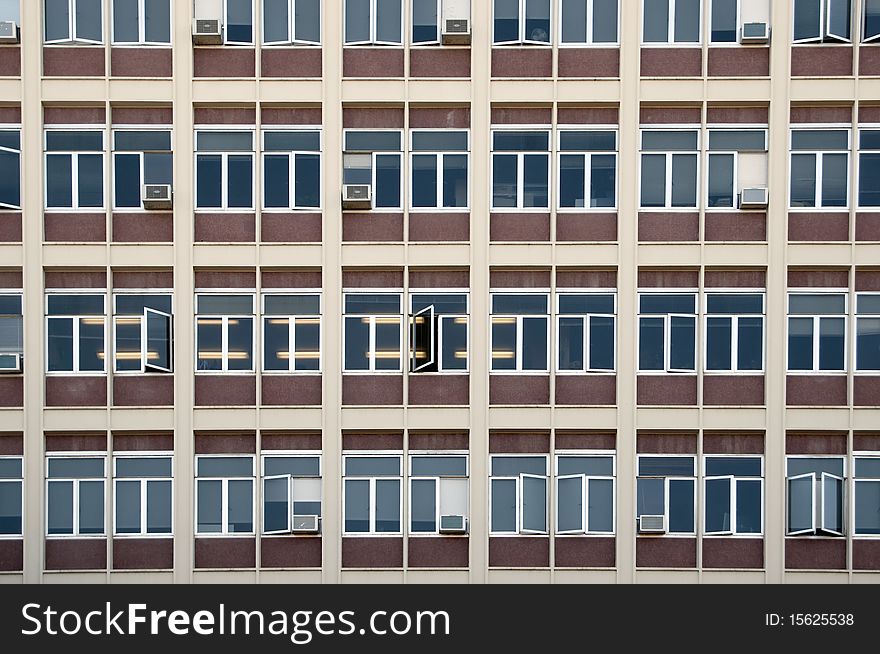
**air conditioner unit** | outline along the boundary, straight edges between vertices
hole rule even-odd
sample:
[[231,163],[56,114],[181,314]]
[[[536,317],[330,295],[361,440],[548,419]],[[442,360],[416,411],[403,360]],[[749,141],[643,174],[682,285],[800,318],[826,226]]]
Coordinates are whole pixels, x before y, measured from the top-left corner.
[[309,534],[315,534],[319,533],[320,518],[316,515],[293,515],[291,529],[292,533]]
[[661,534],[666,533],[665,516],[661,515],[641,515],[638,519],[638,529],[639,533],[650,533]]
[[440,515],[440,526],[439,531],[443,534],[462,534],[467,533],[467,520],[465,516],[461,515]]
[[22,370],[22,359],[21,355],[17,353],[13,354],[9,353],[0,353],[0,373],[20,373]]
[[343,185],[342,196],[342,209],[372,209],[372,190],[370,184],[347,184]]
[[171,185],[165,184],[147,184],[142,187],[142,201],[145,208],[150,209],[169,209],[173,208],[172,189]]
[[762,22],[751,22],[742,24],[741,37],[740,42],[743,44],[765,44],[769,42],[770,34],[770,29],[768,23]]
[[193,25],[193,42],[198,45],[217,45],[222,44],[223,40],[222,33],[222,22],[217,19],[195,19]]
[[739,209],[762,209],[767,207],[768,203],[768,189],[764,187],[743,188],[740,196]]
[[15,21],[0,21],[0,43],[19,43],[19,38],[18,27]]
[[469,19],[465,18],[459,19],[448,19],[444,21],[442,33],[442,43],[448,45],[469,45],[471,42],[471,31]]

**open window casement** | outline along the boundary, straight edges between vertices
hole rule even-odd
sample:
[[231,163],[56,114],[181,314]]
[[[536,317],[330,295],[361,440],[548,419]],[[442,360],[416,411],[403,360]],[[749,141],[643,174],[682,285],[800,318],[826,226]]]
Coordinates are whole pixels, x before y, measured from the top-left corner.
[[826,6],[825,26],[824,35],[826,40],[845,42],[851,42],[851,28],[852,0],[825,0]]
[[520,477],[520,533],[527,534],[547,534],[547,477],[523,474]]
[[144,314],[144,322],[146,351],[144,362],[145,370],[151,372],[164,372],[169,373],[173,371],[172,339],[172,328],[173,320],[172,315],[145,307]]
[[718,477],[706,477],[705,482],[705,489],[704,526],[706,534],[729,535],[734,533],[736,499],[736,485],[733,476],[720,476]]
[[568,475],[557,477],[557,512],[556,533],[560,534],[573,533],[585,533],[586,529],[585,518],[585,509],[587,505],[586,492],[586,475]]
[[412,315],[411,320],[411,372],[418,372],[435,368],[436,364],[436,334],[434,305],[430,305]]
[[863,30],[862,43],[874,42],[880,39],[880,0],[864,0],[864,11],[862,20]]
[[820,530],[824,533],[839,536],[844,534],[843,502],[844,496],[844,479],[838,476],[823,472],[820,479],[821,499],[819,506],[820,514],[818,524]]
[[808,473],[787,478],[788,502],[788,514],[787,535],[811,534],[815,533],[817,524],[816,493],[816,474]]
[[291,475],[275,476],[265,477],[263,481],[263,533],[268,534],[287,533],[291,532]]

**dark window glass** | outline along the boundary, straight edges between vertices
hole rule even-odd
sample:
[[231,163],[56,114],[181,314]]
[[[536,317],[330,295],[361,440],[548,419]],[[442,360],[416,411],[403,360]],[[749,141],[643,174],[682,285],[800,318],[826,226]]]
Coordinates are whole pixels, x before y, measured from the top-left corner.
[[711,456],[706,458],[706,476],[744,476],[761,477],[761,459],[756,457],[735,457]]
[[695,207],[697,195],[697,155],[673,154],[672,159],[672,207]]
[[222,480],[197,480],[197,533],[220,533],[222,529]]
[[666,456],[660,457],[640,456],[638,460],[638,476],[684,476],[689,477],[694,475],[694,461],[693,457],[687,456]]
[[437,155],[413,155],[412,160],[412,201],[413,207],[437,207]]
[[821,22],[822,0],[794,0],[794,41],[817,38],[821,38]]
[[711,28],[711,40],[714,42],[727,42],[734,43],[737,39],[737,0],[712,0]]
[[558,335],[559,343],[559,370],[582,370],[586,367],[584,357],[584,320],[580,318],[560,318]]
[[674,533],[692,533],[694,529],[694,482],[690,480],[680,480],[672,479],[669,484],[669,532]]
[[493,197],[492,206],[496,208],[512,208],[517,206],[517,187],[518,161],[516,155],[502,155],[494,154],[493,159]]
[[734,204],[734,156],[730,154],[709,154],[709,193],[708,206],[713,208],[717,207],[732,208]]
[[295,207],[314,208],[320,206],[320,155],[296,154],[295,159]]
[[664,318],[650,318],[640,317],[639,322],[639,371],[665,370],[664,355]]
[[225,26],[227,42],[251,43],[253,39],[252,12],[252,0],[226,0],[226,24]]
[[591,159],[591,207],[613,207],[615,203],[616,191],[616,155],[593,155]]
[[824,153],[822,157],[822,207],[845,207],[847,203],[848,179],[847,166],[848,154],[840,154]]
[[222,208],[222,155],[198,155],[196,167],[196,208]]
[[560,206],[564,208],[585,207],[585,155],[560,155]]
[[732,479],[708,479],[705,486],[706,492],[705,504],[706,532],[723,532],[732,530],[731,502],[732,486]]
[[116,517],[116,532],[122,534],[134,534],[140,532],[141,522],[141,499],[140,492],[142,484],[138,481],[117,481],[115,497]]
[[880,206],[880,186],[877,182],[880,178],[880,153],[862,153],[860,156],[859,173],[859,204],[863,207],[876,207]]
[[789,318],[788,359],[788,370],[813,370],[813,318]]
[[663,207],[666,203],[666,156],[661,154],[643,154],[641,158],[641,207]]
[[528,154],[523,157],[524,161],[523,190],[523,207],[545,208],[549,206],[548,180],[549,176],[549,157],[545,155],[536,155]]
[[62,207],[73,207],[72,169],[72,155],[60,154],[49,154],[46,158],[46,204],[47,208]]
[[266,208],[288,208],[290,201],[290,182],[289,157],[285,155],[265,155],[264,160],[264,171],[265,183],[264,204]]
[[443,204],[444,208],[466,207],[468,203],[468,155],[459,155],[445,154],[443,158]]
[[707,360],[706,364],[708,370],[731,370],[732,318],[707,318]]
[[376,155],[376,184],[375,207],[380,208],[384,207],[391,208],[400,207],[400,186],[401,182],[400,155]]
[[228,167],[227,176],[227,185],[228,207],[233,208],[249,208],[253,206],[253,157],[249,155],[229,155],[227,162]]
[[411,530],[416,533],[421,532],[434,532],[436,528],[436,490],[437,484],[435,480],[413,479],[411,489]]
[[843,370],[845,357],[845,318],[820,318],[820,343],[819,370]]
[[141,207],[140,154],[116,154],[114,175],[116,206],[120,208],[137,208]]

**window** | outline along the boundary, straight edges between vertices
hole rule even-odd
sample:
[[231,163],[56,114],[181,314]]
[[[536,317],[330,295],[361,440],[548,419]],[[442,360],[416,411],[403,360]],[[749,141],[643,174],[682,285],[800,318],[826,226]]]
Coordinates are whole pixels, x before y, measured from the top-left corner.
[[399,293],[346,293],[344,303],[344,372],[402,372],[402,333],[403,325],[401,308],[401,297]]
[[694,130],[663,131],[659,130],[642,130],[641,178],[641,198],[640,207],[645,208],[697,208],[698,154],[698,132]]
[[468,207],[468,132],[462,131],[442,130],[444,131],[413,131],[411,135],[412,143],[411,166],[411,205],[413,210],[428,209],[459,209]]
[[846,328],[846,295],[842,293],[791,293],[788,298],[789,307],[788,328],[788,370],[803,372],[845,372]]
[[845,520],[844,515],[844,459],[840,457],[787,457],[787,535],[808,535],[843,536]]
[[694,456],[638,456],[637,499],[637,519],[647,516],[662,518],[664,526],[662,532],[670,534],[695,534],[695,479]]
[[170,535],[172,531],[172,456],[144,456],[115,456],[114,491],[115,510],[114,534],[118,536]]
[[291,454],[263,456],[263,534],[279,534],[292,532],[302,518],[313,516],[321,517],[321,477],[320,456],[316,455]]
[[854,487],[854,501],[855,535],[880,535],[880,458],[874,457],[856,457],[854,464],[855,476]]
[[226,456],[196,456],[196,533],[200,535],[221,534],[254,534],[254,461],[252,456],[224,455]]
[[793,37],[794,43],[839,42],[848,43],[851,39],[851,10],[852,0],[794,0],[794,28]]
[[549,208],[549,131],[541,131],[494,131],[492,135],[493,141],[492,166],[493,174],[492,209],[517,208],[545,209]]
[[397,131],[346,131],[344,135],[345,151],[343,158],[343,184],[362,184],[371,185],[373,192],[373,207],[381,209],[398,209],[402,207],[401,194],[402,187],[401,180],[401,133]]
[[171,144],[171,132],[166,130],[138,131],[118,130],[113,132],[114,144],[114,207],[118,209],[143,209],[142,185],[149,184],[171,185],[173,181],[173,158]]
[[51,455],[47,460],[47,536],[101,536],[105,534],[105,519],[104,515],[105,499],[105,457],[99,456],[57,457]]
[[603,209],[614,208],[616,204],[616,133],[611,131],[576,131],[567,130],[559,132],[559,208],[564,209],[599,208]]
[[857,294],[856,303],[856,371],[880,371],[880,294]]
[[562,45],[573,44],[616,44],[618,40],[618,0],[561,0],[560,40]]
[[848,191],[849,135],[848,130],[793,130],[791,136],[791,174],[790,207],[795,208],[808,208],[817,207],[830,208],[837,207],[844,208],[848,206]]
[[692,293],[666,294],[652,294],[640,294],[639,305],[639,372],[681,372],[688,373],[696,371],[696,296]]
[[657,43],[696,44],[700,43],[701,7],[701,0],[643,0],[643,44]]
[[411,335],[410,372],[445,372],[460,373],[468,371],[468,340],[469,324],[468,295],[464,293],[446,293],[431,291],[414,292],[410,295],[411,309],[411,320],[410,325]]
[[752,294],[730,293],[711,293],[706,295],[706,311],[705,364],[707,372],[755,372],[763,370],[764,312],[764,295],[757,293]]
[[761,534],[763,530],[763,478],[761,457],[729,456],[707,456],[705,462],[704,493],[704,532],[708,535],[748,535]]
[[739,29],[738,11],[739,0],[711,0],[711,15],[710,40],[713,44],[718,43],[736,43]]
[[264,205],[265,209],[291,209],[304,210],[320,208],[321,183],[320,160],[321,142],[320,133],[316,131],[272,131],[263,133],[263,147]]
[[0,20],[7,21],[14,21],[18,26],[21,23],[20,16],[19,0],[0,0]]
[[558,307],[557,324],[558,372],[612,372],[615,367],[615,296],[611,294],[585,293],[564,293],[557,296]]
[[23,535],[23,461],[21,457],[1,457],[0,462],[0,537],[19,536]]
[[412,37],[411,42],[418,45],[439,44],[440,40],[438,25],[441,14],[441,0],[412,0]]
[[466,530],[468,513],[468,460],[466,455],[414,455],[410,457],[410,534],[438,534],[445,531],[450,523],[456,523],[456,531]]
[[105,373],[105,296],[81,294],[74,295],[48,294],[46,298],[47,368],[48,372],[89,373]]
[[314,372],[320,370],[320,331],[321,317],[320,294],[269,294],[263,296],[263,345],[264,351],[263,372]]
[[493,293],[491,297],[491,372],[548,372],[548,298],[546,294],[513,294]]
[[237,44],[250,45],[254,43],[253,28],[253,0],[224,0],[224,6],[225,18],[223,22],[224,30],[224,39],[226,44]]
[[291,44],[312,45],[317,45],[321,43],[321,0],[263,0],[263,44],[268,45],[287,45]]
[[491,535],[508,534],[548,534],[548,493],[547,458],[543,455],[537,456],[491,456],[490,501],[490,531]]
[[877,40],[880,36],[880,0],[864,0],[863,37],[863,42],[868,42]]
[[765,129],[730,130],[726,129],[710,129],[709,134],[707,208],[712,209],[720,208],[727,209],[739,207],[739,195],[744,187],[767,186],[767,133]]
[[403,13],[401,0],[345,0],[344,10],[345,18],[345,34],[344,41],[345,45],[402,45],[402,35]]
[[253,352],[254,332],[254,297],[248,294],[222,295],[197,294],[196,299],[196,372],[254,372]]
[[253,209],[254,167],[253,133],[249,131],[197,131],[196,136],[196,209],[227,209],[232,210]]
[[23,368],[21,360],[23,353],[23,329],[22,296],[17,294],[0,294],[0,372],[21,372]]
[[493,43],[497,45],[526,43],[542,45],[550,44],[550,0],[494,0],[494,30]]
[[343,496],[344,534],[401,534],[402,495],[401,490],[401,457],[397,455],[391,456],[363,455],[345,455],[343,475],[344,491]]
[[104,206],[103,193],[104,169],[103,156],[104,140],[102,131],[75,130],[71,131],[49,130],[45,135],[46,209],[80,209],[89,210],[100,209]]
[[880,176],[880,130],[861,129],[860,134],[859,163],[859,207],[880,207],[880,185],[876,184]]
[[170,44],[171,26],[171,0],[113,0],[113,44],[163,45]]
[[172,344],[173,340],[172,296],[168,294],[115,294],[114,299],[115,308],[114,315],[115,344],[114,353],[114,372],[172,372],[173,366]]
[[21,157],[20,130],[0,130],[0,209],[21,209]]
[[103,16],[102,0],[44,0],[44,39],[46,44],[57,43],[69,43],[100,44],[103,40],[102,22]]
[[614,457],[609,455],[575,454],[557,456],[556,499],[556,534],[613,534],[615,530],[615,498],[614,480],[615,476]]

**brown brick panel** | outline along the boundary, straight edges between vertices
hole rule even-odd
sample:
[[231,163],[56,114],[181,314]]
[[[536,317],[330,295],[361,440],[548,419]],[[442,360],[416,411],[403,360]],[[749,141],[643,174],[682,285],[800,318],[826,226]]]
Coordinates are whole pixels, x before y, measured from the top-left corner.
[[261,285],[263,289],[311,289],[320,288],[322,284],[322,271],[319,269],[308,269],[304,268],[292,269],[279,269],[263,268],[261,271]]
[[5,46],[0,48],[0,76],[5,77],[21,77],[21,48],[16,46]]
[[696,538],[660,537],[637,537],[636,542],[636,566],[644,568],[696,568],[697,542]]
[[102,106],[45,106],[43,109],[43,120],[46,125],[55,124],[65,125],[78,124],[90,124],[103,125],[105,122],[105,108]]
[[195,287],[201,289],[252,289],[256,287],[256,273],[254,269],[250,268],[237,268],[239,269],[215,270],[196,270],[194,274]]
[[362,213],[342,212],[342,223],[343,241],[354,242],[400,242],[404,240],[403,213],[394,213],[378,212]]
[[342,540],[342,568],[399,568],[403,566],[403,537],[352,537],[344,536]]
[[470,284],[469,279],[469,271],[466,269],[454,269],[444,268],[442,269],[416,268],[411,267],[408,272],[409,285],[410,289],[423,289],[436,288],[440,289],[449,288],[468,288]]
[[262,77],[301,78],[320,78],[322,74],[322,52],[320,48],[316,47],[272,48],[264,47],[261,51],[261,67],[260,71]]
[[96,570],[107,569],[107,538],[70,539],[65,538],[61,539],[45,539],[45,570]]
[[858,74],[861,76],[876,76],[880,75],[880,47],[861,44],[859,47],[859,55]]
[[804,433],[788,432],[786,436],[786,454],[793,455],[845,455],[847,451],[847,436],[843,433],[833,433],[811,432]]
[[261,241],[266,242],[296,242],[309,243],[320,242],[322,238],[323,217],[321,213],[315,212],[299,212],[283,213],[267,212],[261,214]]
[[342,275],[343,285],[344,288],[403,288],[403,278],[404,272],[400,269],[393,270],[381,269],[369,269],[367,270],[349,269],[343,271]]
[[769,77],[770,57],[770,47],[761,47],[725,48],[709,48],[707,68],[709,77]]
[[556,375],[555,382],[555,404],[560,405],[583,405],[587,406],[604,405],[616,405],[616,375],[582,374],[576,375]]
[[788,216],[788,241],[812,241],[816,242],[839,241],[849,241],[849,214],[844,212],[832,213],[812,213],[790,212]]
[[853,437],[853,451],[870,451],[875,452],[880,451],[880,433],[872,432],[854,432]]
[[789,268],[787,279],[788,288],[847,288],[849,285],[849,270],[843,270],[819,269],[810,270]]
[[697,375],[637,375],[637,404],[642,405],[697,405]]
[[418,77],[429,78],[439,77],[448,78],[469,78],[471,73],[471,53],[470,48],[410,48],[409,77],[420,78]]
[[0,123],[16,124],[21,122],[21,108],[17,105],[9,105],[0,107]]
[[822,538],[786,538],[785,543],[785,569],[839,570],[846,569],[846,540],[842,538],[838,539]]
[[[839,105],[820,104],[816,105],[793,105],[790,109],[790,123],[850,123],[852,120],[852,107],[849,105]],[[818,50],[823,51],[834,49],[823,46]]]
[[104,46],[94,47],[77,46],[73,47],[67,47],[45,46],[43,50],[43,76],[81,77],[85,76],[102,77],[105,73],[105,50]]
[[408,435],[408,446],[410,451],[419,450],[467,450],[469,446],[469,434],[466,432],[422,432],[410,431]]
[[23,406],[23,389],[24,385],[22,376],[0,376],[0,407],[5,408],[18,408]]
[[113,213],[111,219],[112,242],[145,243],[169,243],[173,241],[173,212],[144,213],[140,212],[131,212],[127,213]]
[[159,406],[174,406],[174,379],[173,375],[119,375],[113,377],[113,406],[138,406],[142,407]]
[[466,106],[458,106],[444,105],[437,107],[425,107],[411,106],[409,110],[409,128],[466,129],[470,128],[470,108]]
[[786,405],[791,406],[845,406],[847,402],[847,377],[843,375],[835,376],[806,375],[800,376],[789,374],[786,378]]
[[404,107],[344,107],[343,112],[343,127],[348,128],[361,129],[404,128],[405,112]]
[[395,406],[403,404],[403,375],[343,375],[342,386],[342,405],[391,405]]
[[712,432],[706,431],[703,436],[703,454],[764,454],[764,434],[752,432]]
[[512,432],[492,431],[489,435],[489,451],[493,454],[515,453],[534,454],[550,453],[550,434],[546,432]]
[[404,53],[403,48],[385,48],[379,47],[353,48],[345,47],[343,51],[343,77],[379,78],[404,77]]
[[557,213],[556,218],[556,241],[589,241],[608,242],[617,240],[617,225],[618,219],[616,213],[591,213],[587,214]]
[[22,240],[22,216],[21,212],[2,212],[0,215],[0,242],[9,243],[20,243]]
[[863,570],[880,571],[880,540],[872,539],[864,539],[854,538],[852,546],[852,565],[854,570]]
[[412,568],[467,568],[469,564],[469,538],[457,536],[442,536],[438,537],[408,537],[408,565]]
[[762,538],[739,538],[722,537],[718,538],[702,538],[702,567],[707,568],[750,569],[760,569],[764,567],[764,543]]
[[704,215],[704,240],[709,241],[756,241],[760,242],[766,240],[766,212],[709,212]]
[[825,44],[816,46],[793,46],[791,54],[791,77],[803,76],[810,77],[849,76],[853,74],[853,51],[851,46],[838,46]]
[[252,537],[232,538],[197,538],[195,540],[195,568],[254,568],[256,564],[256,539]]
[[612,78],[619,77],[620,50],[616,48],[559,48],[558,53],[557,73],[559,77],[602,78]]
[[855,273],[855,291],[880,291],[880,269],[872,269],[858,268]]
[[855,241],[880,241],[880,213],[860,212],[856,214],[855,223]]
[[106,242],[106,216],[102,213],[64,213],[46,212],[44,216],[44,237],[46,241],[65,242]]
[[747,376],[737,375],[704,375],[703,380],[703,401],[704,405],[721,406],[760,406],[764,404],[764,375]]
[[95,407],[107,405],[107,376],[88,377],[80,376],[46,376],[45,381],[46,406],[53,407]]
[[254,213],[194,213],[194,236],[196,242],[256,242],[256,222]]
[[880,406],[880,376],[865,376],[859,375],[854,377],[853,402],[854,406]]
[[5,269],[0,269],[0,288],[12,289],[14,288],[22,288],[22,273],[21,268],[9,268]]
[[619,112],[618,107],[602,106],[559,106],[557,109],[557,124],[562,125],[610,125],[617,126],[619,118]]
[[194,442],[196,454],[252,454],[256,452],[256,436],[254,432],[195,432],[195,438]]
[[616,450],[616,434],[613,432],[608,433],[604,432],[573,431],[556,430],[555,437],[555,450],[575,450],[579,449],[588,450]]
[[112,270],[112,284],[114,289],[169,289],[173,288],[173,271],[169,269],[123,269],[117,268]]
[[320,126],[322,123],[322,108],[319,106],[286,106],[282,107],[268,106],[263,105],[261,108],[261,123],[264,125],[311,125]]
[[260,440],[262,451],[280,450],[322,450],[322,436],[320,432],[301,432],[297,431],[281,432],[262,431]]
[[320,568],[322,564],[322,540],[320,536],[264,536],[260,541],[261,553],[261,568]]
[[162,77],[167,78],[172,76],[173,67],[172,48],[147,48],[143,47],[131,48],[112,47],[111,52],[111,77]]
[[490,241],[514,241],[521,242],[550,241],[550,213],[505,213],[491,212],[490,217]]
[[171,126],[173,123],[173,108],[169,106],[117,106],[111,108],[111,120],[114,125],[152,125]]
[[552,50],[548,48],[522,47],[514,47],[512,48],[493,48],[491,62],[491,76],[495,78],[525,78],[552,77]]
[[195,47],[193,51],[193,77],[255,77],[255,52],[254,48],[230,47],[209,48]]
[[693,289],[699,287],[699,270],[651,269],[643,268],[638,271],[638,284],[639,288],[659,288],[663,289],[668,288],[672,289],[681,288]]
[[614,289],[617,285],[617,271],[613,269],[609,270],[598,269],[564,268],[559,267],[556,271],[556,288],[587,289],[597,288],[602,289]]
[[640,59],[640,73],[642,77],[698,77],[702,75],[702,52],[700,48],[651,48],[641,48]]
[[344,451],[379,450],[403,450],[403,432],[358,432],[344,431],[342,438],[342,446]]
[[639,212],[638,217],[638,240],[645,242],[671,242],[699,241],[699,213],[679,212]]
[[555,568],[610,568],[615,566],[616,558],[616,541],[614,537],[558,536],[554,539],[555,559]]
[[491,125],[550,125],[552,118],[552,109],[547,107],[495,106],[491,107]]
[[261,375],[261,403],[266,406],[320,406],[322,399],[322,379],[320,375]]
[[51,269],[45,269],[44,274],[44,284],[46,289],[105,289],[107,286],[107,277],[105,269],[90,269],[69,270]]
[[107,450],[107,435],[103,432],[46,432],[44,436],[45,440],[45,452],[98,452]]
[[769,107],[765,105],[763,106],[728,106],[710,105],[707,109],[707,124],[741,123],[752,124],[767,124],[769,119]]
[[20,432],[0,432],[0,455],[19,455],[23,454],[23,434]]
[[254,406],[256,402],[256,377],[252,375],[196,375],[194,393],[196,406]]
[[174,444],[174,436],[173,432],[114,432],[112,435],[112,443],[114,452],[129,451],[172,451]]
[[501,289],[509,289],[513,290],[531,288],[549,288],[551,284],[551,271],[544,269],[537,269],[515,270],[494,268],[490,270],[490,287]]
[[442,374],[410,374],[408,385],[408,404],[413,405],[455,405],[464,406],[469,404],[469,378],[467,374],[462,375]]
[[549,566],[549,556],[550,538],[539,537],[489,537],[489,566],[504,568],[543,568]]
[[550,375],[493,375],[489,379],[489,405],[545,405],[550,403]]
[[167,570],[173,568],[174,554],[173,549],[173,538],[113,538],[113,568],[117,570]]
[[23,570],[23,552],[24,548],[22,539],[2,539],[0,542],[0,572],[17,572]]
[[733,288],[764,289],[766,286],[766,269],[737,269],[711,268],[705,270],[704,277],[704,286],[707,288]]
[[470,237],[470,213],[446,213],[440,214],[416,212],[409,212],[408,217],[409,230],[408,235],[410,242],[467,242]]
[[642,454],[697,454],[697,434],[693,432],[638,432],[637,437],[637,453]]

